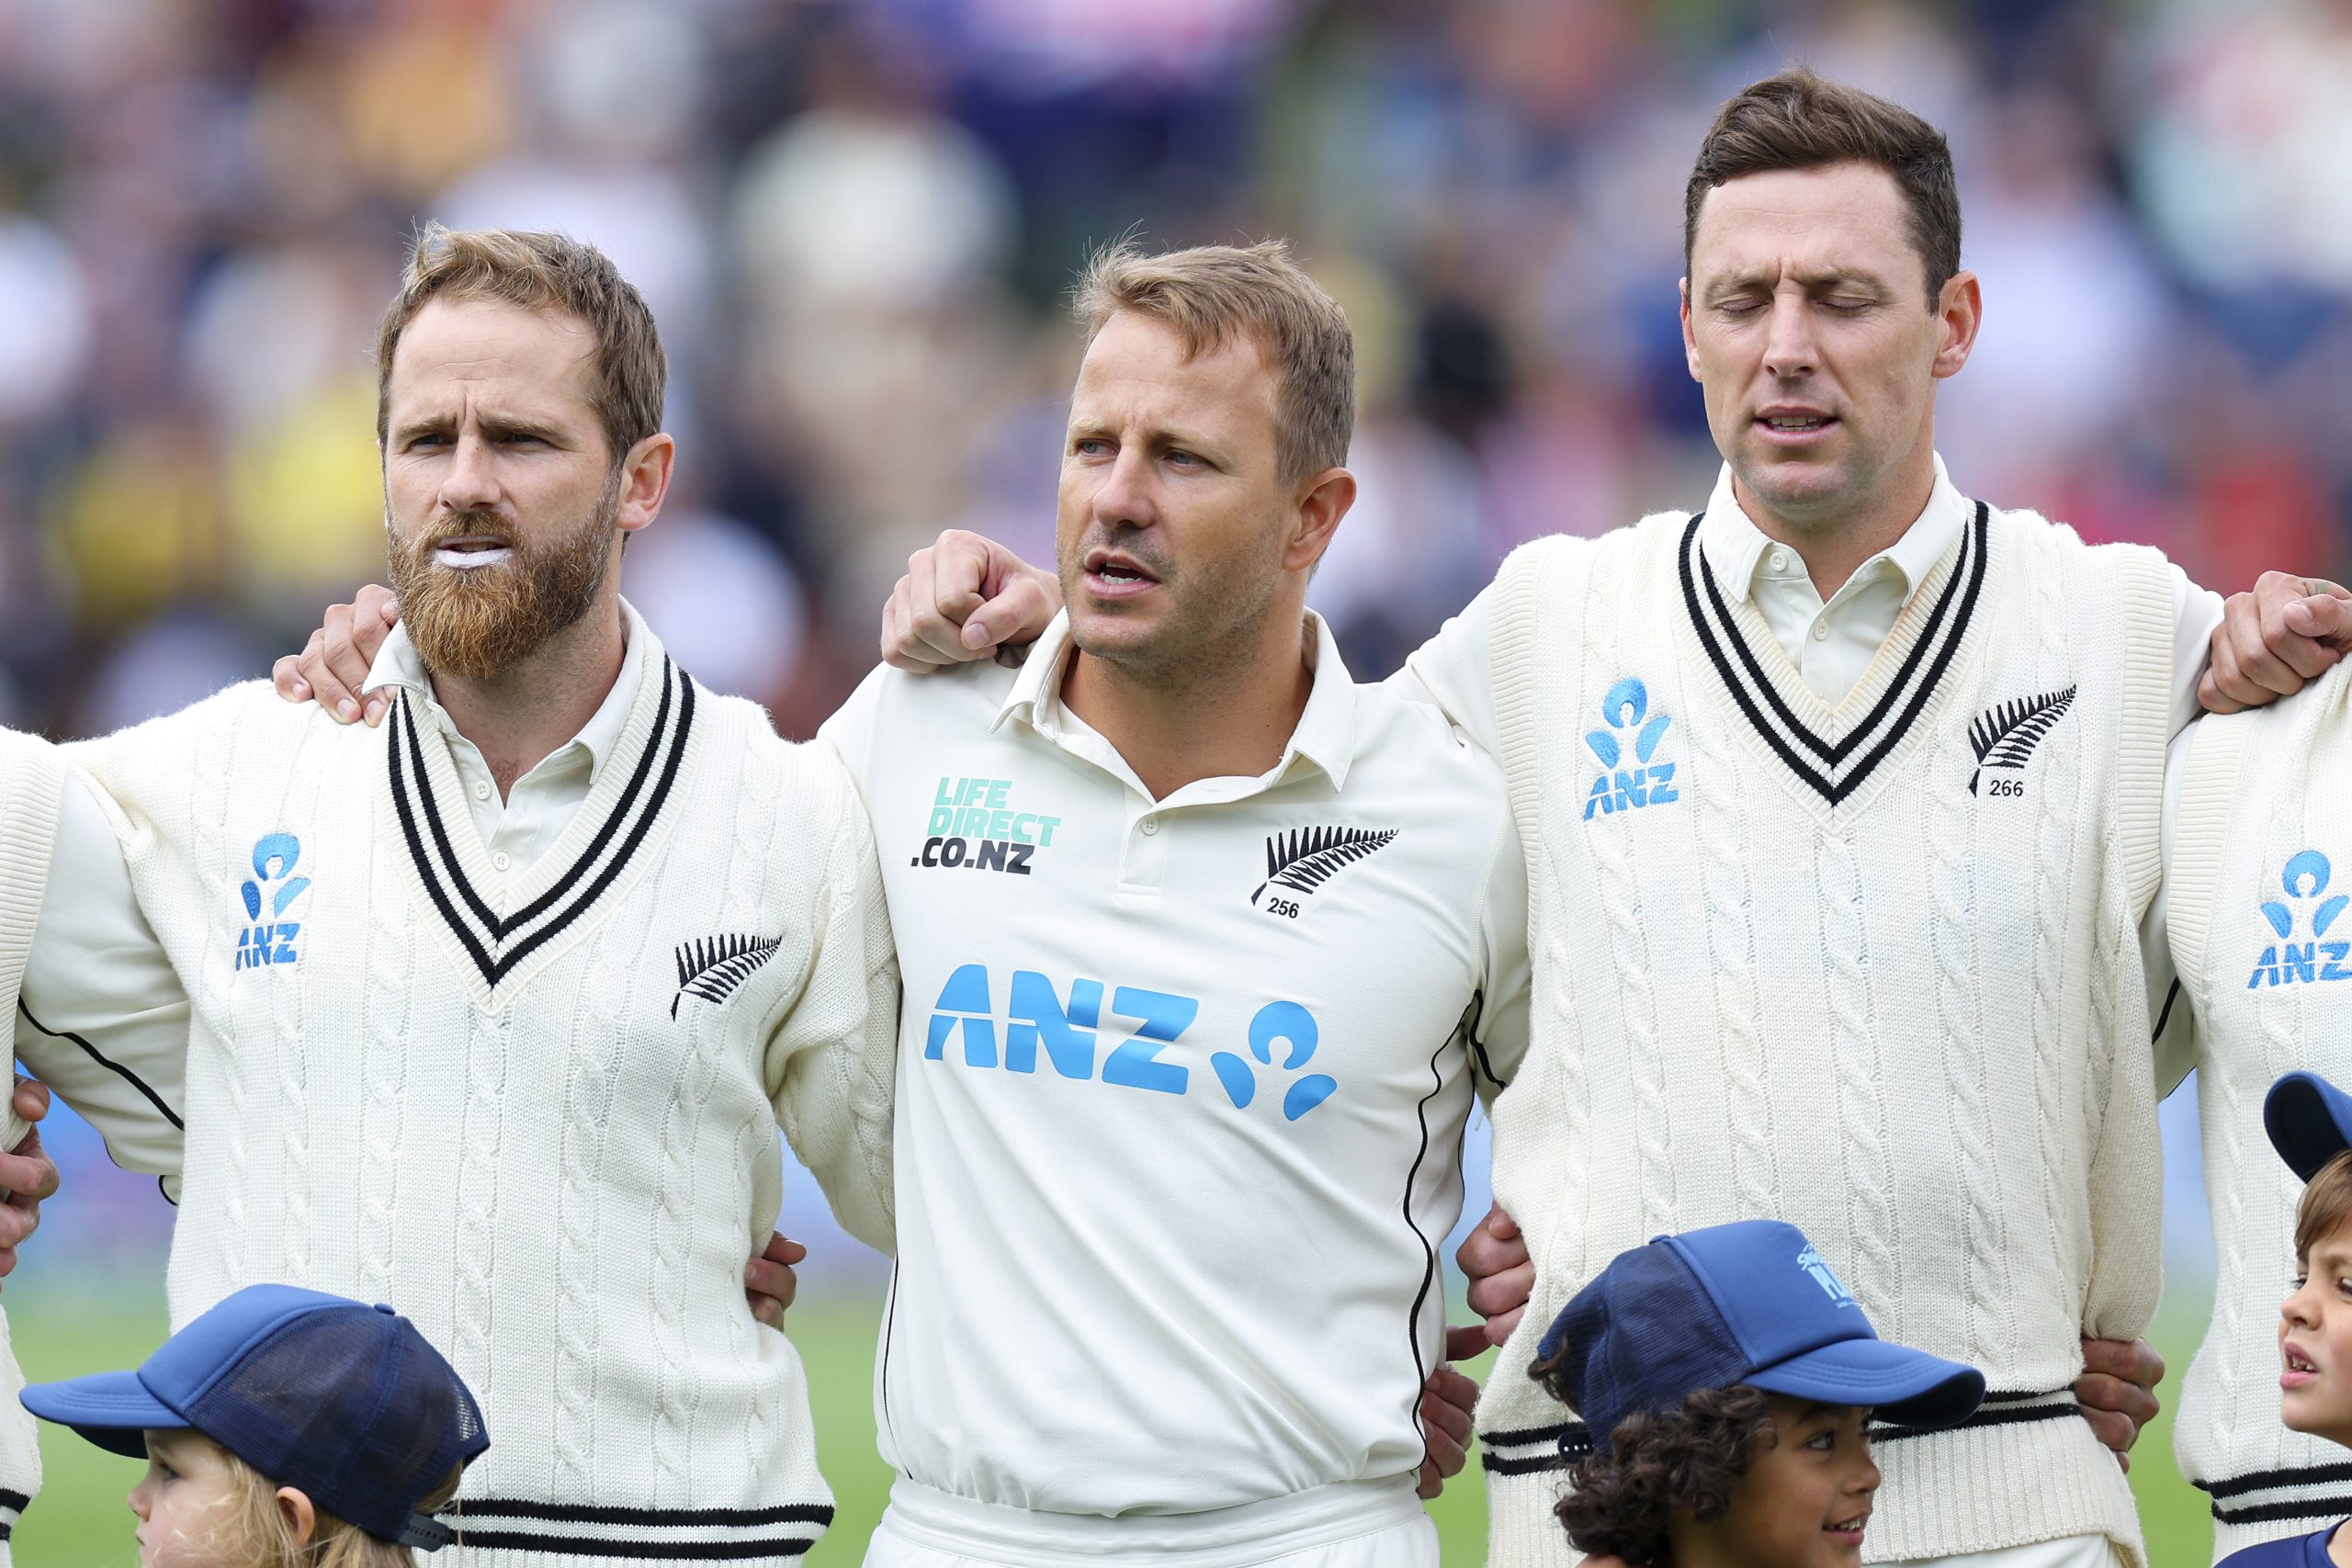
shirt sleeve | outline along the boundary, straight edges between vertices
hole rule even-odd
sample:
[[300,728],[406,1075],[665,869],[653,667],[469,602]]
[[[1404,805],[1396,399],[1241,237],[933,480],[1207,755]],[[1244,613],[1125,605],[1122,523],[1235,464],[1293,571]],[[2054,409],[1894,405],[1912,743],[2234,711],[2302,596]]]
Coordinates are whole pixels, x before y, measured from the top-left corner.
[[861,801],[865,797],[868,773],[883,686],[889,676],[889,666],[877,664],[842,704],[819,728],[817,739],[832,750],[845,765]]
[[96,1127],[119,1167],[163,1178],[165,1195],[177,1201],[189,1016],[188,998],[139,908],[110,812],[93,783],[76,770],[67,780],[50,874],[17,1002],[13,1044],[17,1062]]
[[1490,664],[1490,651],[1495,588],[1491,583],[1425,643],[1385,684],[1396,695],[1435,705],[1489,756],[1499,759],[1501,752]]
[[2167,897],[2171,881],[2177,812],[2188,761],[2196,738],[2194,728],[2184,729],[2168,747],[2159,824],[2159,842],[2162,876],[2141,925],[2141,941],[2154,1061],[2155,1088],[2159,1098],[2170,1094],[2196,1065],[2199,1049],[2196,1024],[2188,997],[2180,981],[2169,942]]
[[773,1026],[765,1055],[767,1088],[778,1122],[797,1155],[816,1177],[839,1221],[853,1235],[887,1254],[895,1250],[892,1139],[899,1001],[898,969],[876,855],[865,810],[843,781],[841,807],[831,829],[827,871],[812,917],[813,942],[803,982]]
[[1472,1033],[1474,1084],[1482,1100],[1490,1102],[1517,1075],[1528,1046],[1532,1008],[1532,972],[1527,945],[1528,896],[1524,859],[1514,817],[1506,810],[1488,878],[1484,922],[1487,960],[1478,1017]]
[[2197,691],[2209,662],[2211,637],[2223,618],[2224,601],[2220,593],[2195,586],[2178,565],[2171,565],[2170,570],[2176,613],[2175,673],[2170,733],[2177,738],[2202,710]]

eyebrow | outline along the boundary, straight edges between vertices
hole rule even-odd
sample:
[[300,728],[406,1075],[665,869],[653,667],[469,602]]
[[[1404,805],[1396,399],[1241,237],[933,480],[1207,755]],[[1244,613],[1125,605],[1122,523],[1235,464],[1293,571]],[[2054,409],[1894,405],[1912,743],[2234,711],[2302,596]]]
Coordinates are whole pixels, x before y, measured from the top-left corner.
[[[1883,293],[1889,285],[1874,272],[1858,267],[1833,267],[1829,268],[1793,270],[1791,275],[1806,288],[1817,290],[1843,286],[1859,287]],[[1706,287],[1704,298],[1713,301],[1741,290],[1767,285],[1769,276],[1760,269],[1753,269],[1715,278]]]
[[[1165,424],[1148,427],[1147,437],[1155,447],[1174,447],[1224,459],[1225,444],[1204,434],[1189,433]],[[1067,440],[1072,443],[1081,440],[1116,437],[1117,430],[1104,421],[1074,419],[1069,426]]]

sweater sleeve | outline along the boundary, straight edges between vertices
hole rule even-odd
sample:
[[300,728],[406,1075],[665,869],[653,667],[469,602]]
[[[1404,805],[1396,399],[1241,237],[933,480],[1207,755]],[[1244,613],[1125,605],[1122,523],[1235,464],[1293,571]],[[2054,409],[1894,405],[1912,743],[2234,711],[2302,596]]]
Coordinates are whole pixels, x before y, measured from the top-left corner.
[[17,1062],[96,1127],[119,1167],[164,1179],[164,1192],[175,1201],[182,1153],[182,1122],[188,1022],[188,1000],[157,939],[138,908],[113,821],[95,785],[77,773],[65,783],[51,869],[16,1007],[15,1048]]
[[1474,1085],[1482,1101],[1489,1102],[1516,1077],[1528,1047],[1532,1009],[1532,970],[1527,943],[1528,888],[1524,857],[1514,818],[1505,810],[1487,877],[1484,928],[1487,966],[1482,977],[1480,1010],[1473,1032]]
[[778,1121],[799,1159],[815,1174],[836,1216],[851,1234],[888,1254],[895,1248],[891,1145],[899,1005],[898,971],[877,858],[866,813],[828,747],[806,748],[837,783],[838,806],[826,838],[827,869],[812,914],[811,945],[804,980],[772,1025],[765,1055],[766,1081]]

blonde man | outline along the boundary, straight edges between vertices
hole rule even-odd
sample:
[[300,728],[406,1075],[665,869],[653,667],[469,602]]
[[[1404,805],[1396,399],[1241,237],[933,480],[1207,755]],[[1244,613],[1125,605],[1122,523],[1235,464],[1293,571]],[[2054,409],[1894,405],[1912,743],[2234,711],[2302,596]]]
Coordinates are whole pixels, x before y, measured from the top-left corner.
[[478,1393],[493,1443],[454,1506],[470,1563],[534,1568],[639,1558],[795,1563],[831,1520],[797,1356],[745,1303],[743,1258],[777,1216],[780,1122],[854,1235],[890,1246],[889,1107],[898,990],[866,818],[835,755],[778,741],[757,707],[697,688],[618,594],[622,540],[655,520],[671,474],[660,343],[645,304],[598,252],[556,235],[425,232],[379,340],[388,547],[412,616],[376,660],[391,721],[347,728],[254,683],[76,750],[114,830],[62,840],[35,946],[59,959],[161,951],[187,990],[187,1022],[173,1032],[122,996],[114,961],[35,964],[25,996],[46,1037],[72,1036],[147,1082],[185,1080],[185,1175],[169,1282],[175,1325],[247,1284],[281,1281],[391,1303],[418,1325]]

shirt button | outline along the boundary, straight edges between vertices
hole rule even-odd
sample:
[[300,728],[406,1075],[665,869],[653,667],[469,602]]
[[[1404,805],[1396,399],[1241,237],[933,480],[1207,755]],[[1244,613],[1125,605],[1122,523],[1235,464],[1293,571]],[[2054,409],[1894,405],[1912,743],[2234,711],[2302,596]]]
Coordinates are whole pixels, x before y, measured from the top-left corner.
[[1148,816],[1141,819],[1140,826],[1141,831],[1148,835],[1155,835],[1159,830],[1159,822],[1157,817]]
[[1774,552],[1770,558],[1770,570],[1776,572],[1785,571],[1788,565],[1787,556],[1782,552]]
[[485,781],[476,781],[472,786],[473,796],[478,800],[487,799],[491,792],[489,784]]
[[501,872],[508,871],[510,864],[510,858],[507,853],[501,852],[493,854],[492,858],[494,868]]
[[1825,621],[1815,622],[1813,632],[1814,638],[1817,641],[1826,640],[1829,634],[1829,628]]

